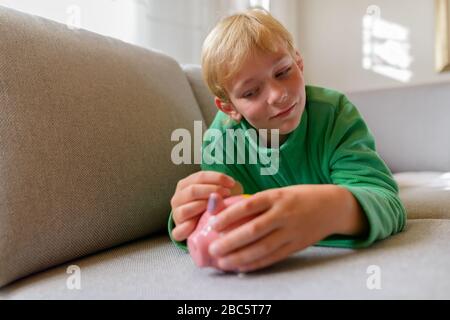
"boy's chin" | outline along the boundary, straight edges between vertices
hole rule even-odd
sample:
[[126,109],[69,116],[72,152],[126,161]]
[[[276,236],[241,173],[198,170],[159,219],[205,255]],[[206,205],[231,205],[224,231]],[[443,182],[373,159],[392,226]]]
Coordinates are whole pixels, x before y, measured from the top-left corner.
[[302,116],[302,112],[301,114],[294,118],[286,120],[280,127],[279,130],[279,134],[281,135],[285,135],[289,134],[297,129],[297,128],[300,124]]

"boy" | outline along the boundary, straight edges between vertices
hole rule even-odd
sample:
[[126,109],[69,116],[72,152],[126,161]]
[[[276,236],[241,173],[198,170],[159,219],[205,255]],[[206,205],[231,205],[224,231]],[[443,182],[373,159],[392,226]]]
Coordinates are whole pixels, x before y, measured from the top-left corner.
[[[406,221],[405,210],[398,196],[398,189],[390,171],[375,151],[374,139],[355,107],[343,94],[324,88],[305,86],[302,57],[294,48],[292,37],[285,28],[268,13],[260,10],[252,10],[223,19],[205,39],[202,55],[203,78],[215,96],[215,103],[220,110],[211,126],[224,134],[227,129],[263,129],[279,133],[279,141],[273,140],[271,133],[264,138],[269,150],[278,154],[280,168],[272,175],[261,175],[261,163],[254,164],[218,161],[218,154],[208,155],[204,151],[219,140],[203,141],[202,172],[196,173],[180,181],[171,202],[172,212],[169,221],[169,235],[179,247],[186,249],[184,242],[193,231],[201,213],[206,209],[208,196],[215,191],[224,196],[245,192],[254,196],[226,209],[219,215],[213,227],[219,232],[245,217],[256,215],[253,219],[228,233],[210,245],[209,252],[219,258],[219,266],[225,270],[243,272],[253,271],[273,264],[304,248],[314,245],[354,248],[366,247],[403,229]],[[244,149],[248,152],[257,143],[250,138]]]

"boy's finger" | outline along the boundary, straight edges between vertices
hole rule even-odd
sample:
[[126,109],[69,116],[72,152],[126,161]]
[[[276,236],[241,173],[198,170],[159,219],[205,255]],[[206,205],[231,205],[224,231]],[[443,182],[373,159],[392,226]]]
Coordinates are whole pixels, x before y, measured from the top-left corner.
[[[223,236],[212,243],[209,248],[209,252],[214,256],[223,256],[238,249],[242,248],[268,235],[278,228],[276,224],[272,222],[268,216],[263,214],[244,224],[230,231]],[[230,261],[231,265],[234,261]]]
[[176,225],[180,224],[202,213],[206,210],[207,204],[207,200],[199,200],[197,201],[193,201],[178,207],[173,211],[173,219]]
[[183,179],[178,182],[176,190],[182,190],[188,187],[193,184],[209,184],[222,186],[226,188],[232,188],[235,184],[235,180],[231,177],[222,173],[217,172],[213,171],[201,171],[193,174]]
[[186,240],[195,229],[196,225],[197,225],[198,219],[191,219],[179,225],[175,228],[172,231],[172,238],[176,241],[182,241]]
[[240,195],[244,193],[244,190],[241,184],[237,181],[236,181],[235,185],[231,189],[231,194],[234,195]]
[[263,197],[254,196],[236,203],[225,209],[218,215],[213,227],[218,232],[222,231],[228,227],[244,218],[259,214],[262,212],[267,211],[271,206],[270,199]]
[[251,264],[259,260],[262,260],[271,255],[287,242],[283,233],[280,229],[277,229],[263,237],[247,245],[240,250],[233,252],[218,260],[219,266],[223,269],[232,270],[242,266]]
[[292,244],[286,243],[281,247],[276,250],[270,255],[268,255],[261,259],[253,262],[247,265],[239,267],[239,272],[248,272],[257,270],[269,266],[286,258],[291,255],[293,251]]
[[231,195],[231,190],[217,185],[196,184],[188,186],[188,187],[177,192],[176,196],[172,200],[172,206],[177,207],[190,202],[198,200],[207,200],[211,193],[219,193],[223,197],[227,197]]

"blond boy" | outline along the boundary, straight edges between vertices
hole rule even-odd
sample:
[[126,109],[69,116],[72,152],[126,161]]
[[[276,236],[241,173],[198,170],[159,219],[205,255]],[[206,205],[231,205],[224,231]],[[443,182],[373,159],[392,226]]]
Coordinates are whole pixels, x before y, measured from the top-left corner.
[[[401,231],[405,225],[405,210],[398,196],[398,189],[390,171],[376,152],[374,139],[357,110],[343,94],[332,90],[305,85],[302,57],[294,47],[292,37],[286,29],[268,13],[260,10],[252,10],[223,19],[205,39],[202,55],[202,65],[205,81],[213,94],[219,111],[210,127],[224,132],[229,129],[266,129],[279,134],[277,141],[273,141],[269,133],[264,141],[268,148],[279,156],[279,170],[273,175],[261,175],[261,164],[238,164],[232,161],[211,161],[214,155],[203,156],[202,170],[180,181],[171,202],[172,210],[169,220],[169,234],[177,246],[186,250],[185,240],[192,233],[201,214],[206,209],[208,196],[215,191],[225,196],[245,192],[254,196],[224,210],[218,217],[214,227],[218,232],[247,216],[257,215],[252,220],[228,233],[210,245],[209,252],[219,258],[219,266],[225,270],[247,272],[269,266],[308,246],[315,245],[354,248],[366,247],[377,241]],[[243,146],[237,146],[241,151],[259,147],[258,142],[251,139]],[[204,140],[204,149],[219,142],[215,140]]]

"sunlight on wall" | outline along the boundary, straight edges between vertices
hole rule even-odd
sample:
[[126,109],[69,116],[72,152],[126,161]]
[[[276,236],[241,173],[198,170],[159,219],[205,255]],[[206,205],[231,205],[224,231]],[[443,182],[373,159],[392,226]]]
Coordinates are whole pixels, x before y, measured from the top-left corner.
[[410,69],[411,64],[413,60],[410,53],[409,30],[401,25],[389,22],[381,18],[380,8],[377,6],[369,6],[367,12],[362,21],[363,43],[362,53],[363,55],[362,64],[363,68],[396,80],[402,82],[409,82],[413,74]]

